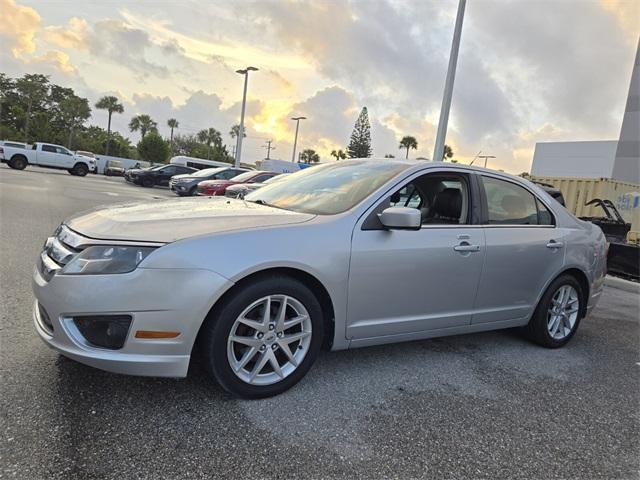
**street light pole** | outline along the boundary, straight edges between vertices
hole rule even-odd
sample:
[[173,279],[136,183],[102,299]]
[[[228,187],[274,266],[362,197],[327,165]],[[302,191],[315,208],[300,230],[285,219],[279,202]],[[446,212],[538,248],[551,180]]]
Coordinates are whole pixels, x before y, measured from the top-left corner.
[[235,160],[235,167],[237,168],[240,166],[242,149],[242,143],[244,135],[244,119],[245,115],[246,101],[248,82],[248,76],[250,71],[258,71],[258,69],[254,67],[249,66],[248,68],[242,69],[237,70],[236,73],[244,75],[244,85],[240,124],[237,140]]
[[459,0],[458,8],[453,37],[449,62],[446,78],[442,105],[433,156],[433,161],[443,161],[444,147],[453,88],[456,70],[457,60],[460,42],[462,25],[466,3],[466,0]]
[[307,118],[303,116],[299,116],[301,117],[293,117],[290,119],[296,121],[296,129],[295,133],[293,149],[292,156],[292,163],[295,163],[295,158],[299,128],[299,124],[300,120],[303,120]]

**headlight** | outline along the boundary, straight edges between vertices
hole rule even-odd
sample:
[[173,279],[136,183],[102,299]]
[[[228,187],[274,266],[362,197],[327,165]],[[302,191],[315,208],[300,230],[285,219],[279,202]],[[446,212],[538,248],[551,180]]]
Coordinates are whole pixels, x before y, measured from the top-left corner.
[[77,255],[62,269],[61,274],[114,274],[127,273],[135,270],[139,263],[151,253],[155,248],[150,247],[128,246],[93,246],[87,248]]

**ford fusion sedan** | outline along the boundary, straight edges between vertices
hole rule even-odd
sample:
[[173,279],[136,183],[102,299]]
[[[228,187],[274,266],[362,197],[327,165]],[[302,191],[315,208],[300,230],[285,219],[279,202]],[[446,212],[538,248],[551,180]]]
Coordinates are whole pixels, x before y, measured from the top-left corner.
[[365,159],[342,161],[302,170],[237,200],[228,198],[193,198],[117,206],[76,216],[64,222],[46,242],[33,276],[35,329],[43,340],[63,355],[98,368],[126,374],[185,377],[192,354],[201,356],[211,376],[232,394],[247,398],[268,397],[290,388],[308,372],[322,348],[335,350],[522,326],[527,337],[547,348],[561,347],[569,341],[602,294],[606,265],[606,241],[600,228],[576,218],[539,187],[521,178],[480,168],[438,163]]
[[237,176],[242,173],[250,171],[244,168],[224,167],[209,168],[190,173],[173,176],[169,183],[170,190],[180,196],[192,196],[196,194],[196,190],[198,183],[208,180],[212,180],[225,181]]
[[172,176],[183,174],[190,174],[198,171],[197,169],[189,167],[171,164],[166,165],[162,165],[144,169],[135,169],[127,170],[124,175],[125,180],[134,184],[149,188],[158,185],[167,187]]
[[248,171],[228,180],[213,180],[200,182],[197,186],[197,195],[206,196],[224,196],[225,194],[226,188],[232,185],[244,183],[261,183],[279,174],[275,172],[255,171]]

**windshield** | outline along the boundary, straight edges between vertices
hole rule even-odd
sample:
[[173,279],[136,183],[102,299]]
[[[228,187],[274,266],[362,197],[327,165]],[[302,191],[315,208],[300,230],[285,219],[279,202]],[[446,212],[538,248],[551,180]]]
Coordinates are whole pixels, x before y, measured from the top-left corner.
[[207,177],[221,171],[225,169],[225,167],[218,167],[216,168],[211,168],[200,170],[189,175],[193,177]]
[[266,185],[245,197],[247,201],[266,204],[272,206],[298,212],[330,215],[343,212],[355,206],[385,183],[407,167],[405,163],[370,160],[342,161],[319,166],[310,167],[290,175],[281,181]]
[[244,182],[249,180],[253,178],[259,172],[253,171],[248,171],[250,172],[245,172],[238,175],[230,179],[231,181],[236,182]]
[[148,171],[153,171],[158,170],[167,166],[168,165],[159,165],[155,166],[147,168]]

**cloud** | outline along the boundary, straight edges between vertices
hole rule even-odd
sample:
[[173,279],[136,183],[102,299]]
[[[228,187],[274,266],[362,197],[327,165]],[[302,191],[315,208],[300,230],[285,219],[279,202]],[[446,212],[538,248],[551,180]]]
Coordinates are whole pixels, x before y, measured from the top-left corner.
[[44,29],[43,36],[43,40],[58,47],[68,49],[74,48],[79,49],[83,49],[87,48],[88,26],[86,20],[76,17],[72,17],[69,21],[67,26],[48,26]]
[[2,26],[0,29],[0,37],[4,38],[14,57],[20,57],[34,52],[36,48],[35,41],[35,34],[39,30],[41,22],[41,18],[37,11],[30,7],[21,6],[16,4],[15,0],[0,0],[0,10],[2,13]]
[[153,45],[147,32],[137,28],[133,28],[123,21],[110,19],[101,21],[95,24],[89,40],[89,52],[97,57],[106,58],[145,77],[151,74],[165,79],[169,74],[169,69],[163,65],[146,60],[147,52]]
[[66,76],[74,76],[77,74],[77,70],[75,66],[71,64],[69,56],[65,53],[60,51],[49,51],[44,54],[32,57],[27,60],[26,63],[33,66],[37,66],[41,69],[48,70],[47,66],[51,67]]

